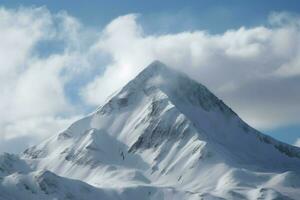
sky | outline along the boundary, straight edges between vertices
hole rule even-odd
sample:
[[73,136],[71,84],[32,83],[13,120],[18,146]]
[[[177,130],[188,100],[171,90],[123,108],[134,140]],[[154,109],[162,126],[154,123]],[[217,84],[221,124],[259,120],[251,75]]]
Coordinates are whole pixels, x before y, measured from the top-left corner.
[[87,114],[103,103],[108,96],[123,86],[148,64],[154,60],[159,60],[177,70],[182,71],[194,79],[205,85],[253,127],[286,143],[300,146],[300,3],[296,0],[249,1],[203,0],[179,1],[120,1],[94,1],[87,3],[83,1],[32,0],[20,1],[0,1],[0,152],[19,153],[27,147],[61,131],[76,120]]

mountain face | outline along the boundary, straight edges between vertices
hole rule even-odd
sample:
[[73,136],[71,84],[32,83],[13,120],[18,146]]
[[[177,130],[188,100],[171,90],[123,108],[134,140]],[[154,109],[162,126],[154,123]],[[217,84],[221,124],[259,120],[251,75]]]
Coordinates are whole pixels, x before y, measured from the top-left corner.
[[0,200],[29,199],[66,199],[145,200],[244,199],[300,199],[300,149],[296,147],[280,142],[253,129],[239,118],[237,114],[228,107],[205,87],[183,74],[173,70],[156,60],[119,91],[119,92],[93,113],[75,122],[64,131],[35,146],[26,150],[20,155],[4,154],[0,156]]

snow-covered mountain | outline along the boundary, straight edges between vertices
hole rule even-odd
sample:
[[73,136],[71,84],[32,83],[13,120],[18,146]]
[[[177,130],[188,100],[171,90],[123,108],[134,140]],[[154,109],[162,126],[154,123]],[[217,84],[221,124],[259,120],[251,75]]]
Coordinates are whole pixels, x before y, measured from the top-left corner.
[[240,119],[237,114],[228,107],[205,87],[185,75],[174,70],[157,61],[155,61],[124,87],[114,96],[90,115],[74,123],[64,131],[35,146],[28,149],[21,155],[4,154],[0,156],[0,200],[29,199],[62,199],[144,200],[245,199],[300,199],[300,149],[278,141],[255,130]]

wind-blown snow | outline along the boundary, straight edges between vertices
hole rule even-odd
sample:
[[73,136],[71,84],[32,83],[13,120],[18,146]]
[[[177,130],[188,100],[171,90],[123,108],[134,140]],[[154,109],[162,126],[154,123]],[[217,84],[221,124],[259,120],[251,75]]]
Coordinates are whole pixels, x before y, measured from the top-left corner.
[[150,199],[155,200],[174,199],[297,199],[300,195],[300,149],[280,142],[253,129],[240,119],[234,112],[202,85],[192,80],[185,75],[170,69],[159,61],[155,61],[139,74],[135,79],[131,81],[120,91],[92,114],[74,123],[64,131],[35,146],[28,149],[20,156],[4,154],[0,158],[0,199],[128,199]]

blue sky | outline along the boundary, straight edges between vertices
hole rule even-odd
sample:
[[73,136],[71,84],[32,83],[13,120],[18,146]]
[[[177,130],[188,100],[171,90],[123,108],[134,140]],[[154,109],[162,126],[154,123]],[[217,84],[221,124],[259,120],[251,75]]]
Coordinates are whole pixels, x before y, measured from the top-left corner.
[[152,29],[156,28],[158,32],[164,31],[167,32],[201,29],[205,29],[214,32],[222,32],[228,29],[243,26],[255,26],[259,24],[265,24],[268,17],[271,12],[278,12],[285,11],[298,13],[300,9],[300,4],[295,0],[288,1],[280,0],[256,0],[250,1],[228,0],[201,0],[179,1],[173,1],[169,0],[163,1],[156,0],[150,1],[127,0],[126,2],[118,0],[96,0],[92,2],[79,1],[75,2],[70,0],[59,1],[55,0],[49,1],[32,0],[22,1],[1,0],[0,4],[9,8],[15,8],[19,6],[46,6],[51,12],[57,12],[64,10],[81,20],[85,24],[91,26],[104,26],[116,17],[130,13],[140,13],[142,16],[142,21],[149,27],[149,31],[153,31]]
[[237,112],[246,122],[258,129],[282,141],[293,144],[300,138],[300,91],[298,86],[300,82],[300,3],[295,0],[247,1],[194,0],[190,1],[124,1],[94,1],[87,3],[83,1],[30,1],[0,1],[1,8],[0,15],[0,33],[3,39],[0,60],[0,90],[5,92],[0,93],[0,108],[8,110],[5,114],[0,115],[0,128],[2,140],[0,140],[0,151],[18,152],[26,147],[54,134],[85,114],[96,108],[105,98],[132,78],[147,64],[154,59],[158,59],[175,68],[184,72],[205,85]]

